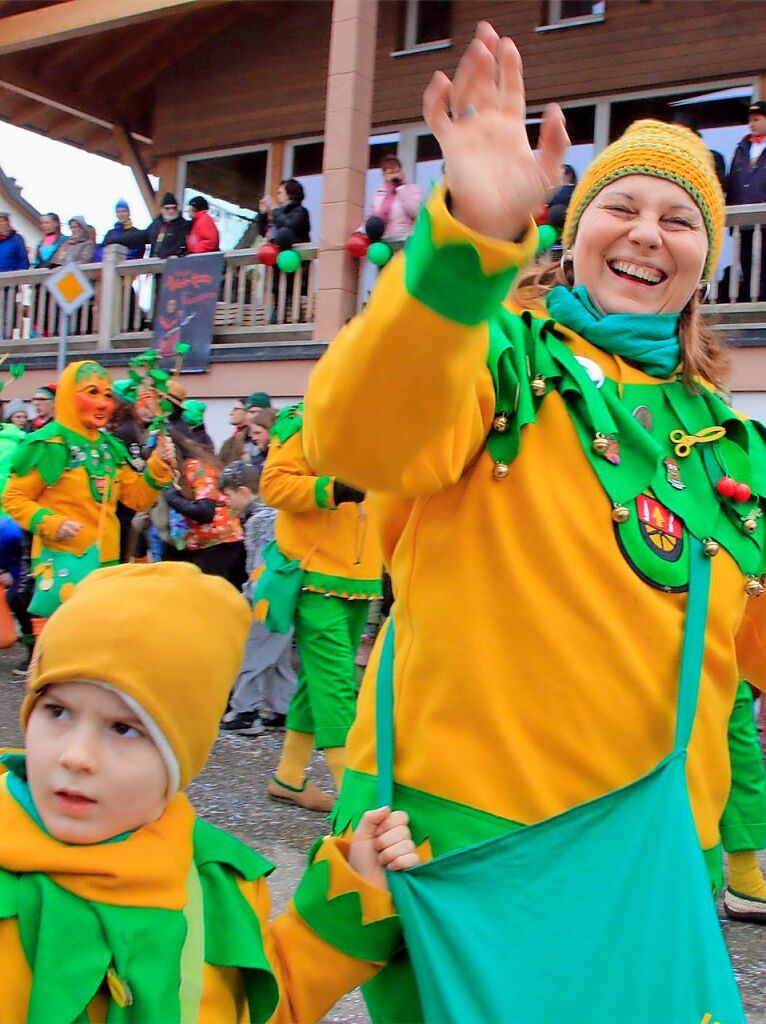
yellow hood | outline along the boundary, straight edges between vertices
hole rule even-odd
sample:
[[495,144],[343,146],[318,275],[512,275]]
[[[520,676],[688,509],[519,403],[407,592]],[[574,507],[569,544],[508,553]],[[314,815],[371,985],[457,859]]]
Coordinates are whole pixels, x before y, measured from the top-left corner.
[[87,426],[82,420],[79,413],[75,397],[77,385],[93,376],[103,379],[111,380],[107,371],[97,362],[90,360],[73,362],[67,366],[59,379],[55,402],[55,420],[63,426],[91,440],[96,439],[99,435],[99,431]]

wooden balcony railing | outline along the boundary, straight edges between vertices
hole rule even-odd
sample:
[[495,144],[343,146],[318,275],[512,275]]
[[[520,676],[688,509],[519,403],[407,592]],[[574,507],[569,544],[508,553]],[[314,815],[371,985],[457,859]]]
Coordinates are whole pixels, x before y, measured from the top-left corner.
[[[295,246],[303,261],[291,279],[278,273],[258,262],[258,248],[224,253],[224,275],[214,321],[214,344],[221,345],[310,341],[318,281],[318,249],[312,245]],[[138,349],[150,343],[154,298],[165,263],[158,259],[124,260],[125,250],[116,245],[105,250],[103,263],[80,267],[95,285],[95,299],[70,318],[69,347],[74,352]],[[727,207],[727,237],[704,310],[723,332],[730,326],[743,326],[759,337],[766,331],[766,297],[760,288],[761,268],[766,258],[766,204]],[[51,270],[0,273],[0,343],[3,349],[45,354],[55,352],[60,316],[44,285]],[[363,307],[374,280],[374,269],[362,262],[359,269],[359,309]],[[743,258],[747,273],[744,281]]]

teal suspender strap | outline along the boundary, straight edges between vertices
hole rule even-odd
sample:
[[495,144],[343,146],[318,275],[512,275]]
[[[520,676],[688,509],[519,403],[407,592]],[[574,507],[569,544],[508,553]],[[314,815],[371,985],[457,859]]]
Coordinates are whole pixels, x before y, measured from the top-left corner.
[[690,564],[687,604],[678,687],[678,699],[675,738],[673,752],[685,750],[688,745],[695,719],[704,654],[711,571],[711,559],[705,555],[700,541],[689,534],[690,550],[689,554]]
[[[704,553],[701,543],[689,534],[690,554],[690,574],[679,676],[675,739],[673,753],[686,750],[695,718],[704,653],[711,568],[711,560]],[[392,806],[394,745],[393,740],[393,678],[394,636],[393,619],[389,618],[376,680],[376,724],[378,805]]]
[[377,786],[378,806],[392,806],[393,798],[393,761],[394,757],[393,738],[393,673],[394,637],[393,616],[390,615],[388,622],[376,679],[376,738],[377,760]]

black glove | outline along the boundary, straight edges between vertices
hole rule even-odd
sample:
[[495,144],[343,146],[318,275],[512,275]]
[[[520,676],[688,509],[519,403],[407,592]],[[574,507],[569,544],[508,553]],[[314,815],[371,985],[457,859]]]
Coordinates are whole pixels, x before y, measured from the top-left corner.
[[333,486],[334,503],[337,506],[343,503],[362,503],[365,499],[365,493],[335,479]]

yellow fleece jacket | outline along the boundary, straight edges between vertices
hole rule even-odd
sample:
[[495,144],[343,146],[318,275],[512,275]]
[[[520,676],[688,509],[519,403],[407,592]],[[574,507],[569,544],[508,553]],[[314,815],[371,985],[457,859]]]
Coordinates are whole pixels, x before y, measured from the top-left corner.
[[[476,296],[475,316],[459,318],[438,312],[412,292],[438,288],[432,264],[413,270],[404,252],[383,273],[364,313],[342,330],[312,374],[305,401],[304,444],[309,463],[371,492],[395,595],[395,779],[401,784],[527,825],[634,781],[672,749],[679,660],[686,596],[650,586],[631,568],[616,542],[612,508],[583,449],[561,394],[554,390],[543,399],[535,423],[523,429],[520,450],[503,481],[493,478],[494,463],[485,446],[496,412],[494,383],[487,365],[492,298],[479,279],[528,263],[535,253],[536,231],[517,245],[478,236],[450,216],[441,192],[428,203],[436,253],[453,243],[472,245],[483,275],[454,285]],[[742,571],[724,549],[714,560],[699,702],[686,770],[701,846],[714,847],[730,781],[727,726],[739,677],[766,685],[766,601],[746,598]],[[347,748],[348,768],[375,774],[375,683],[380,647],[368,666]],[[592,360],[615,381],[664,384],[573,335],[567,338],[575,354]]]
[[273,437],[260,482],[260,494],[265,503],[276,509],[275,539],[279,549],[288,559],[303,559],[306,572],[304,584],[309,590],[355,599],[377,597],[381,592],[382,558],[378,532],[370,520],[369,502],[346,502],[336,507],[333,494],[334,477],[318,475],[312,468],[303,451],[302,431],[298,430],[283,442]]
[[[187,901],[187,881],[193,856],[194,811],[183,793],[175,797],[159,820],[143,828],[124,841],[94,846],[62,845],[43,832],[7,789],[7,774],[0,779],[0,870],[21,876],[28,872],[43,872],[65,891],[85,900],[125,907],[183,910]],[[265,877],[248,881],[240,877],[236,881],[259,924],[266,960],[278,986],[278,1002],[269,1020],[276,1022],[307,1022],[320,1019],[341,995],[370,979],[382,964],[347,955],[323,939],[300,917],[292,903],[287,911],[270,921],[270,899]],[[26,1020],[33,974],[20,936],[17,915],[0,905],[0,1024],[19,1024]],[[358,891],[364,924],[393,918],[394,912],[389,893],[367,884],[348,864],[348,844],[342,839],[326,839],[313,860],[327,863],[329,883],[326,892],[328,901],[350,890]],[[202,1024],[247,1024],[250,1019],[242,974],[235,965],[224,967],[204,962],[197,1020]],[[87,1011],[90,1024],[103,1024],[112,1002],[104,975]],[[49,929],[67,924],[45,918],[45,906],[41,911]],[[51,963],[50,986],[57,985],[56,965]],[[78,963],[90,965],[82,950]],[[129,963],[124,980],[130,989]]]
[[[48,486],[37,467],[22,475],[11,475],[2,497],[3,510],[24,528],[34,534],[32,557],[38,557],[42,545],[80,555],[97,541],[103,508],[92,492],[88,472],[82,465],[75,465],[77,454],[61,435],[54,436],[56,423],[77,435],[77,449],[89,459],[91,450],[97,450],[102,440],[101,432],[85,427],[80,418],[75,401],[75,382],[78,371],[85,363],[71,363],[62,374],[56,396],[56,421],[48,428],[52,435],[46,442],[38,442],[32,434],[25,444],[67,445],[67,466],[56,481]],[[162,487],[170,483],[172,476],[170,468],[153,453],[143,474],[136,472],[130,464],[125,450],[124,458],[117,459],[104,506],[100,543],[101,561],[107,563],[119,560],[120,525],[115,512],[118,501],[137,511],[145,511],[153,506]],[[56,541],[56,534],[66,519],[82,523],[82,529],[70,540]],[[110,439],[118,451],[120,446],[114,439]]]

